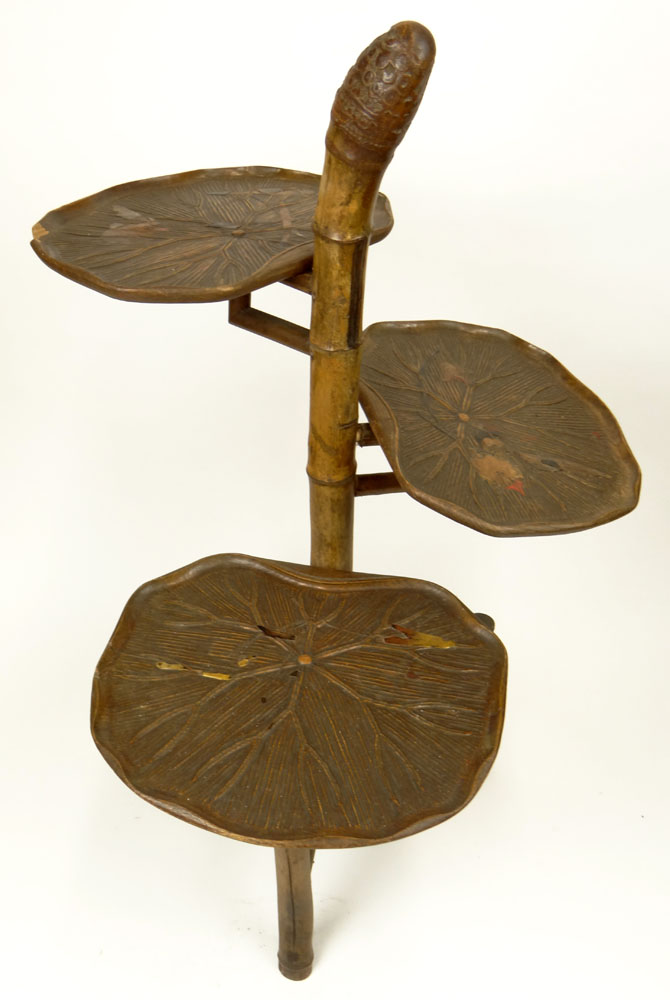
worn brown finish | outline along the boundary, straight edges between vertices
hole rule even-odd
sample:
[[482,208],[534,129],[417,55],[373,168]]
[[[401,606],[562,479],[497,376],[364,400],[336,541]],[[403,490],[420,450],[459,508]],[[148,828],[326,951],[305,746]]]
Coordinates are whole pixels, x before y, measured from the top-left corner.
[[290,278],[283,279],[282,283],[294,288],[307,294],[311,295],[313,291],[313,275],[311,270],[300,273]]
[[[421,831],[453,815],[476,794],[497,753],[504,715],[506,656],[489,615],[473,614],[450,593],[429,582],[352,573],[354,497],[404,491],[462,523],[497,536],[573,531],[616,518],[636,505],[640,472],[614,419],[601,402],[549,355],[502,331],[446,322],[377,324],[360,334],[368,245],[389,233],[393,221],[388,203],[378,192],[381,179],[421,100],[435,55],[432,35],[415,22],[402,22],[370,44],[351,69],[333,102],[322,177],[268,166],[204,170],[124,184],[51,212],[34,227],[32,247],[51,268],[105,294],[142,303],[229,300],[229,322],[310,355],[309,473],[312,541],[311,567],[235,555],[206,558],[141,587],[131,598],[96,669],[91,715],[94,738],[107,761],[127,785],[150,803],[201,828],[275,849],[279,927],[279,968],[289,979],[302,980],[311,973],[313,915],[311,871],[315,848],[372,845]],[[251,307],[251,291],[278,280],[313,296],[310,330]],[[381,445],[394,471],[356,475],[355,445]],[[359,389],[370,424],[358,421]]]
[[[53,211],[34,226],[32,247],[45,263],[66,277],[118,299],[143,302],[199,302],[225,300],[246,293],[278,280],[290,278],[309,268],[313,252],[312,227],[320,176],[287,169],[254,166],[193,171],[118,185]],[[380,240],[391,231],[393,220],[388,200],[381,194],[375,208],[372,241]]]
[[533,535],[576,531],[609,521],[630,511],[638,501],[640,472],[615,419],[602,402],[549,354],[504,331],[451,322],[430,321],[415,323],[379,323],[366,330],[361,379],[361,401],[374,431],[402,487],[416,499],[458,521],[491,535]]
[[462,808],[477,791],[495,756],[502,728],[506,667],[504,647],[453,595],[433,584],[406,579],[331,572],[240,556],[215,556],[143,586],[129,602],[95,673],[92,729],[101,753],[124,781],[148,801],[199,826],[254,843],[305,848],[354,846],[392,840],[436,824]]
[[414,22],[402,22],[374,41],[359,57],[336,95],[326,140],[327,148],[314,224],[313,303],[310,334],[311,362],[310,421],[308,473],[310,478],[311,564],[347,570],[352,567],[355,449],[358,421],[358,389],[360,370],[360,341],[367,249],[371,232],[371,216],[384,170],[416,112],[432,68],[435,51],[434,41],[426,28]]
[[383,495],[401,492],[404,491],[393,472],[382,472],[380,473],[372,473],[358,474],[355,478],[355,496],[364,496]]
[[359,447],[367,447],[378,446],[378,442],[369,423],[359,423],[357,430],[356,442]]
[[435,57],[435,42],[430,32],[418,22],[407,21],[398,23],[371,43],[361,54],[347,75],[335,98],[331,113],[331,122],[326,141],[328,148],[338,159],[358,167],[372,165],[385,168],[410,125],[423,96]]
[[313,953],[312,944],[313,922],[313,906],[311,886],[311,870],[313,862],[313,852],[307,849],[295,848],[275,848],[278,904],[279,942],[278,958],[280,970],[284,976],[295,981],[305,980],[312,972]]
[[[363,341],[360,398],[375,424],[358,424],[355,443],[362,448],[382,444],[395,473],[383,472],[354,476],[354,496],[369,496],[404,491],[439,512],[483,532],[498,536],[554,534],[582,530],[618,518],[636,506],[640,485],[639,469],[614,418],[602,402],[549,354],[504,331],[455,323],[433,321],[374,325]],[[251,308],[242,299],[231,301],[230,321],[302,352],[310,353],[306,330]]]
[[[418,107],[434,58],[434,43],[428,31],[418,24],[399,24],[370,45],[351,70],[335,98],[326,142],[327,149],[314,224],[315,242],[312,279],[307,288],[314,295],[309,342],[311,360],[308,471],[310,482],[311,565],[345,570],[352,569],[355,465],[354,455],[357,429],[361,323],[367,249],[373,227],[372,216],[383,171]],[[311,912],[311,889],[303,882],[290,899],[292,913]],[[280,944],[280,969],[287,974]],[[290,932],[280,929],[280,941]],[[308,864],[304,854],[300,864]]]
[[255,308],[251,306],[251,294],[229,299],[229,312],[228,317],[229,323],[267,338],[302,353],[309,354],[309,330],[291,322]]

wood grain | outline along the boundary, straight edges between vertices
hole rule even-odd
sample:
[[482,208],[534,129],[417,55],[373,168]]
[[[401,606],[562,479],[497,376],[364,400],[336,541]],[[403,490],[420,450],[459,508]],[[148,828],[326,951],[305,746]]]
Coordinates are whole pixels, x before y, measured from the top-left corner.
[[350,70],[336,95],[331,114],[331,123],[326,140],[329,150],[345,161],[359,164],[363,162],[386,165],[406,133],[421,102],[435,58],[435,42],[427,28],[417,22],[405,21],[394,25],[365,49]]
[[[313,253],[312,225],[320,180],[318,175],[271,167],[242,167],[193,171],[119,185],[50,212],[34,228],[31,246],[45,263],[68,278],[118,299],[147,302],[195,302],[224,300],[253,291],[272,282],[292,277],[310,267]],[[393,219],[387,199],[379,194],[373,221],[372,242],[382,239],[392,229]]]
[[404,490],[424,504],[462,523],[492,535],[533,535],[577,531],[609,521],[630,511],[637,504],[641,474],[618,425],[607,407],[548,353],[504,331],[451,322],[431,322],[374,324],[364,335],[361,380],[361,401],[375,434]]
[[310,481],[311,564],[317,566],[349,570],[353,568],[353,542],[355,479],[355,452],[360,372],[360,347],[368,245],[374,228],[373,217],[383,173],[418,108],[433,64],[435,45],[429,30],[414,22],[401,22],[373,41],[354,64],[336,95],[326,138],[326,153],[314,225],[313,304],[310,328],[311,373],[310,378],[310,425],[307,469]]
[[440,822],[463,807],[478,789],[496,754],[502,728],[506,661],[503,645],[455,597],[439,587],[420,581],[324,571],[243,556],[219,556],[205,559],[142,587],[130,600],[95,674],[91,727],[100,750],[122,779],[141,796],[185,820],[232,837],[275,846],[328,847],[361,845],[397,838]]

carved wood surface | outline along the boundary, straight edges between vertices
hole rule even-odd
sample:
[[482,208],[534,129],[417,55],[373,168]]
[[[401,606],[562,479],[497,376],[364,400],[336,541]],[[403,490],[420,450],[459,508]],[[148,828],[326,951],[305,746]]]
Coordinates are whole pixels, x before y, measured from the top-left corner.
[[257,843],[311,847],[351,846],[393,839],[433,825],[461,809],[478,789],[496,754],[502,727],[506,670],[505,647],[452,595],[438,586],[420,581],[320,570],[240,556],[215,556],[145,585],[131,598],[95,673],[92,713],[93,733],[102,754],[128,785],[155,805],[205,828]]
[[[191,302],[225,300],[292,276],[309,267],[313,252],[312,224],[320,180],[318,175],[271,167],[242,167],[195,171],[138,181],[113,187],[48,213],[33,229],[32,247],[45,263],[67,277],[110,296],[131,301]],[[373,218],[372,243],[381,240],[392,228],[393,220],[388,200],[380,193]]]
[[375,434],[404,490],[428,506],[471,527],[493,535],[530,535],[575,531],[609,521],[630,511],[638,501],[640,471],[612,414],[597,397],[547,353],[504,331],[451,322],[377,323],[365,331],[361,377],[361,401]]
[[349,163],[364,160],[387,164],[404,136],[421,102],[435,58],[435,42],[427,28],[417,22],[405,21],[394,25],[365,49],[350,70],[336,95],[331,114],[331,125],[327,138],[327,146]]

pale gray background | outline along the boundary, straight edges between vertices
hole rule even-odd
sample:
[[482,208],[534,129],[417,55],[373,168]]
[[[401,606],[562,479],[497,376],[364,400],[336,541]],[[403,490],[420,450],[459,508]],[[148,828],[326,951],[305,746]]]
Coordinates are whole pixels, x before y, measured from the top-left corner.
[[[240,995],[266,997],[452,996],[462,998],[667,997],[669,697],[667,641],[668,349],[668,7],[665,0],[501,0],[307,3],[116,0],[113,4],[8,0],[2,8],[4,123],[2,261],[4,330],[2,372],[3,565],[2,742],[2,977],[8,997],[130,998]],[[272,852],[207,834],[159,812],[131,794],[98,756],[87,730],[91,672],[128,595],[140,583],[207,554],[232,550],[302,562],[308,559],[306,460],[307,368],[305,358],[226,325],[226,305],[167,306],[123,304],[72,284],[46,269],[28,249],[29,229],[47,210],[115,183],[194,168],[258,163],[319,171],[333,93],[357,53],[392,22],[409,17],[424,21],[435,33],[439,55],[425,101],[383,184],[395,210],[396,230],[371,253],[365,320],[443,318],[503,327],[553,352],[613,408],[644,471],[642,502],[634,515],[591,532],[544,539],[498,540],[479,535],[401,496],[363,500],[357,507],[356,568],[431,579],[495,618],[510,655],[508,717],[499,759],[478,797],[459,817],[415,838],[372,849],[319,853],[314,871],[317,962],[311,981],[293,986],[277,974]],[[258,294],[257,305],[307,323],[307,299],[283,287]],[[369,451],[361,457],[364,470],[384,464]]]

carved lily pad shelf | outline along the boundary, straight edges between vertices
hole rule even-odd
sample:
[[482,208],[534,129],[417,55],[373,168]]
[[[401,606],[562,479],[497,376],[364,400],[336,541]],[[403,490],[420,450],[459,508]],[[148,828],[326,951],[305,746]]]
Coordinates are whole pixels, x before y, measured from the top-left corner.
[[[313,967],[311,868],[315,848],[369,845],[416,833],[453,815],[477,793],[501,741],[507,657],[487,615],[473,615],[451,594],[430,582],[352,573],[354,497],[403,490],[444,515],[491,535],[531,535],[579,530],[617,518],[636,506],[640,472],[613,417],[600,401],[548,354],[504,332],[452,322],[383,323],[361,332],[367,246],[389,234],[394,219],[378,185],[420,102],[434,59],[433,37],[421,24],[402,22],[371,43],[351,69],[333,102],[322,177],[268,166],[205,170],[120,185],[48,213],[34,228],[32,248],[55,271],[107,295],[138,302],[199,302],[229,299],[229,321],[311,356],[309,456],[312,565],[302,566],[237,555],[209,557],[142,587],[131,598],[95,672],[91,725],[97,745],[118,776],[144,799],[188,822],[231,837],[275,848],[279,920],[279,968],[289,979],[305,979]],[[310,330],[251,307],[251,292],[277,280],[313,295]],[[393,472],[356,476],[355,444],[382,446]],[[370,423],[359,425],[359,397]]]
[[532,535],[577,531],[615,519],[634,508],[639,496],[640,472],[617,423],[606,406],[551,355],[505,331],[452,322],[379,323],[365,330],[361,379],[361,401],[376,436],[403,489],[419,501],[460,522],[491,535]]
[[[313,251],[313,221],[320,179],[318,175],[280,168],[255,166],[192,171],[118,185],[50,212],[33,227],[33,249],[47,265],[63,275],[102,293],[127,301],[184,303],[226,300],[301,273],[311,266]],[[393,219],[387,198],[380,194],[373,217],[371,243],[383,239],[392,229]]]
[[205,828],[259,844],[316,847],[358,846],[394,839],[439,823],[463,807],[479,787],[497,752],[502,727],[506,669],[506,655],[501,642],[446,590],[422,581],[328,571],[241,556],[213,556],[146,585],[132,597],[95,673],[92,728],[101,752],[126,784],[153,804]]

